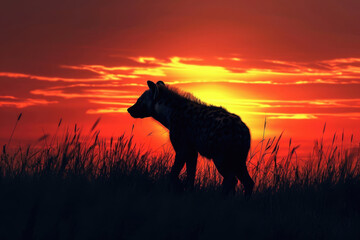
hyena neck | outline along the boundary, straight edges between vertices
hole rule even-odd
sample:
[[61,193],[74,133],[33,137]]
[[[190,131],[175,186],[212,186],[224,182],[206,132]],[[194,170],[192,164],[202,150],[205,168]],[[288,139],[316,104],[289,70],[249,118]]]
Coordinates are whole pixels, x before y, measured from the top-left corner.
[[171,126],[173,121],[178,121],[184,117],[183,111],[191,105],[195,104],[199,104],[202,102],[197,99],[190,94],[186,93],[177,92],[177,90],[166,87],[158,87],[161,91],[161,96],[155,104],[154,109],[152,116],[154,119],[158,121],[163,125],[170,130]]
[[156,103],[154,109],[153,115],[152,117],[159,122],[165,127],[168,129],[170,129],[171,116],[173,111],[173,109],[169,106],[163,103]]

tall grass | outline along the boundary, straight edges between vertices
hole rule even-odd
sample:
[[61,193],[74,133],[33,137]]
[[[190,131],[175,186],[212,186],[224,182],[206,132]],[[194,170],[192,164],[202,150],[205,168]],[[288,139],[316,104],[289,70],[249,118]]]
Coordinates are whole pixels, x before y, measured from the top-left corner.
[[126,137],[125,133],[115,139],[111,138],[109,142],[104,139],[99,138],[99,131],[93,131],[90,137],[81,138],[81,134],[76,125],[73,132],[67,131],[61,139],[57,141],[52,140],[50,145],[46,143],[47,135],[40,138],[39,141],[42,146],[31,147],[30,145],[24,148],[21,146],[15,150],[13,149],[11,154],[7,152],[7,147],[4,145],[1,152],[0,171],[2,177],[31,176],[44,176],[49,175],[61,177],[73,177],[77,176],[92,180],[109,178],[122,175],[141,174],[154,178],[166,173],[172,158],[171,154],[165,153],[155,156],[150,154],[150,151],[142,151],[141,147],[133,142],[133,136]]
[[[73,131],[66,130],[62,137],[56,136],[58,129],[49,144],[47,141],[50,135],[45,135],[37,140],[41,147],[21,146],[15,150],[11,154],[7,152],[7,146],[3,146],[0,156],[0,177],[33,176],[81,177],[89,180],[118,178],[122,176],[140,176],[148,178],[152,181],[162,178],[168,174],[173,161],[174,155],[170,150],[155,154],[149,150],[145,151],[133,141],[132,131],[129,135],[123,134],[117,138],[108,140],[99,138],[100,131],[95,129],[100,119],[98,119],[91,128],[90,133],[87,137],[82,137],[81,132],[75,124]],[[342,132],[340,146],[336,142],[337,136],[335,132],[331,143],[325,145],[323,137],[314,143],[313,149],[307,158],[298,158],[297,151],[299,145],[293,146],[290,138],[285,156],[278,155],[283,132],[279,136],[267,139],[263,136],[261,141],[253,146],[249,153],[248,166],[251,175],[255,182],[255,192],[285,190],[292,187],[301,188],[318,185],[324,183],[334,185],[341,183],[360,180],[360,145],[354,142],[352,135],[349,148],[344,148],[344,136]],[[210,187],[217,188],[222,179],[211,162],[205,160],[197,173],[196,185],[198,189]],[[264,126],[264,135],[266,127],[266,120]],[[62,125],[60,120],[58,128]]]

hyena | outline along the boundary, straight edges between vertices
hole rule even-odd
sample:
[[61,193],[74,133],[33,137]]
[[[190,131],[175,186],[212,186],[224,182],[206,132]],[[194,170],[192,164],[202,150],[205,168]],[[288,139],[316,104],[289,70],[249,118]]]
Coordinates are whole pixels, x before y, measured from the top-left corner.
[[155,82],[149,81],[147,83],[149,88],[140,96],[135,104],[127,109],[131,116],[135,118],[139,118],[152,117],[163,125],[169,130],[170,140],[175,151],[175,160],[170,173],[171,178],[175,181],[179,181],[178,176],[186,163],[187,183],[193,186],[195,177],[198,153],[207,158],[213,160],[218,171],[223,177],[223,181],[222,186],[225,193],[234,192],[238,179],[244,185],[245,196],[249,197],[253,189],[254,183],[247,170],[246,161],[250,145],[250,133],[248,128],[238,115],[230,113],[224,108],[205,104],[188,93],[183,93],[176,89],[165,85],[162,81]]

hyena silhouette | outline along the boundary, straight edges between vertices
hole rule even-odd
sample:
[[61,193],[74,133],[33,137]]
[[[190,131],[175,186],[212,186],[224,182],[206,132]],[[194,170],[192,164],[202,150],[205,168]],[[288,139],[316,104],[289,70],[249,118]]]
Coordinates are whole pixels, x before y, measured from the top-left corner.
[[174,163],[171,169],[170,175],[173,181],[178,182],[178,176],[186,162],[187,183],[193,186],[195,177],[198,153],[205,157],[214,161],[215,165],[219,172],[223,177],[222,190],[227,193],[234,192],[238,179],[243,184],[245,192],[245,196],[249,197],[253,189],[254,183],[249,174],[246,165],[246,161],[250,145],[250,133],[248,128],[237,115],[230,113],[223,108],[205,104],[188,93],[183,93],[176,89],[165,85],[162,81],[155,82],[149,81],[147,83],[149,88],[140,96],[135,104],[127,109],[131,116],[135,118],[139,118],[152,117],[163,125],[168,128],[171,142],[176,154]]

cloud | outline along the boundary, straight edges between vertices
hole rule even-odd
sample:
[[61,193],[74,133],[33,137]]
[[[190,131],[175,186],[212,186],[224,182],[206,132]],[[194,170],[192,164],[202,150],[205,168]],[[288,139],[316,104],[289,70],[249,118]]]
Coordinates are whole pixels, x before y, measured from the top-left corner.
[[132,103],[123,102],[109,101],[104,101],[94,100],[90,100],[88,101],[95,104],[110,105],[121,105],[130,107],[130,106],[134,104]]
[[104,114],[121,113],[125,113],[127,112],[127,108],[123,108],[107,107],[109,108],[94,109],[90,109],[85,112],[88,114]]
[[272,119],[305,119],[316,119],[319,118],[315,115],[311,114],[305,114],[301,113],[297,114],[293,114],[277,113],[269,113],[268,115],[267,113],[267,118]]
[[[232,88],[241,88],[236,85],[287,86],[293,86],[293,92],[298,86],[315,85],[339,85],[360,84],[360,79],[358,75],[359,67],[359,59],[353,58],[334,59],[309,62],[261,59],[250,59],[234,57],[219,57],[207,59],[203,58],[181,57],[160,58],[159,57],[128,57],[133,63],[128,65],[110,66],[96,64],[92,65],[80,65],[76,66],[64,65],[60,67],[81,71],[87,71],[97,75],[93,78],[85,79],[41,76],[26,74],[3,72],[0,76],[11,78],[27,78],[42,81],[63,81],[62,85],[30,90],[30,94],[50,98],[46,100],[38,100],[30,98],[23,102],[11,101],[9,96],[6,101],[2,101],[0,106],[9,106],[24,107],[43,104],[56,103],[60,99],[86,99],[89,103],[86,113],[91,114],[125,113],[127,108],[137,99],[141,91],[146,88],[145,79],[151,79],[155,81],[160,78],[170,85],[186,85],[191,86],[196,83],[206,86],[205,84],[222,83],[231,84]],[[269,118],[276,119],[314,119],[328,116],[335,117],[347,116],[341,113],[355,111],[360,105],[360,99],[356,98],[351,99],[341,98],[313,98],[305,100],[292,99],[290,92],[282,96],[288,99],[274,99],[258,96],[254,98],[238,97],[228,95],[215,97],[219,89],[215,87],[211,93],[207,90],[201,96],[202,90],[192,91],[202,99],[211,104],[224,106],[237,113],[256,114],[255,112],[262,114],[267,110]],[[93,105],[102,105],[106,107],[97,108]],[[348,117],[356,118],[357,114]],[[232,62],[231,68],[227,66]],[[57,101],[52,101],[55,97]]]
[[326,119],[333,118],[337,118],[356,119],[360,119],[360,112],[356,112],[336,113],[315,113],[311,114],[307,113],[285,113],[265,112],[243,112],[244,114],[257,115],[265,116],[270,119],[317,119],[322,118]]
[[103,79],[90,79],[88,78],[84,79],[70,78],[54,77],[40,76],[28,74],[19,73],[5,72],[0,72],[0,77],[17,78],[25,78],[43,81],[58,82],[56,81],[73,82],[87,82],[96,81],[100,81]]
[[259,99],[241,99],[232,102],[235,104],[237,103],[247,105],[247,104],[251,105],[255,105],[266,108],[267,107],[281,107],[310,108],[314,107],[329,108],[339,107],[344,108],[360,108],[360,99],[325,99],[303,100],[275,100],[263,99],[265,100]]
[[12,96],[0,96],[0,107],[8,107],[23,108],[31,106],[40,105],[45,105],[58,103],[58,101],[50,101],[43,99],[31,99],[33,98],[20,99],[16,97]]
[[[45,96],[50,97],[59,97],[67,99],[80,98],[100,98],[121,99],[131,99],[139,97],[136,95],[129,95],[130,92],[119,90],[107,90],[103,89],[91,90],[85,90],[82,92],[76,93],[72,93],[64,92],[64,90],[59,90],[41,89],[37,89],[31,91],[32,94]],[[123,95],[126,94],[128,95]]]
[[[276,85],[309,84],[360,84],[360,62],[358,58],[351,58],[337,59],[309,62],[301,62],[278,60],[258,59],[257,61],[237,58],[223,58],[219,57],[206,60],[200,58],[172,57],[163,59],[152,57],[143,57],[129,57],[132,61],[143,64],[140,66],[134,66],[126,65],[122,66],[84,65],[75,66],[63,65],[60,67],[81,71],[90,71],[98,76],[94,78],[75,78],[53,77],[42,76],[20,73],[4,72],[0,72],[0,76],[11,78],[26,78],[43,81],[83,82],[106,81],[115,82],[119,82],[136,85],[146,77],[161,77],[171,84],[201,82],[223,82],[247,84],[271,84]],[[229,61],[234,63],[229,65]]]
[[349,64],[360,63],[360,58],[354,58],[352,57],[348,58],[339,58],[328,60],[321,61],[330,65],[331,65],[335,66],[339,64]]

